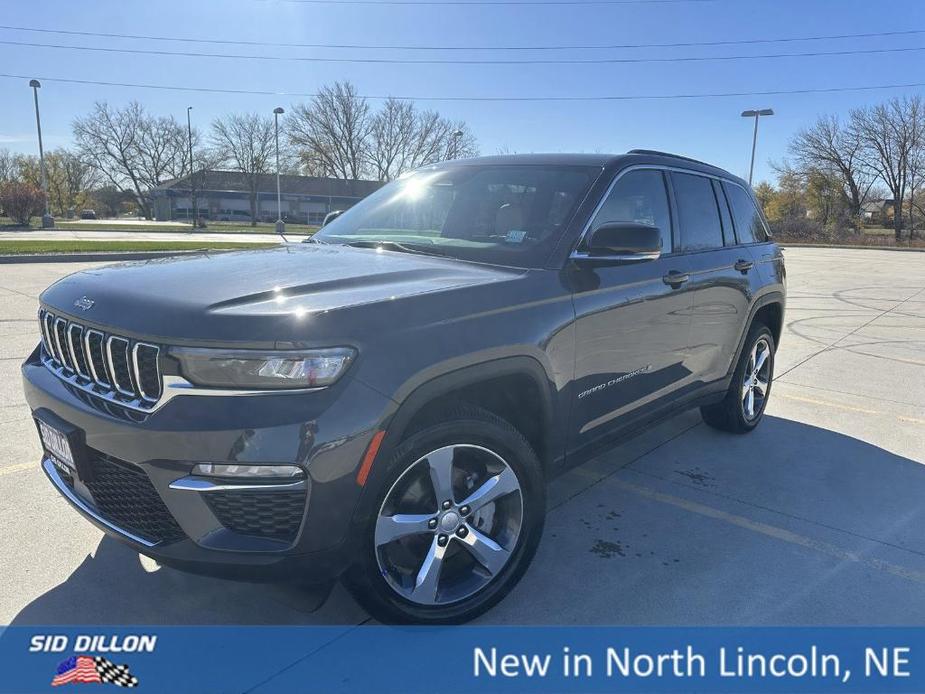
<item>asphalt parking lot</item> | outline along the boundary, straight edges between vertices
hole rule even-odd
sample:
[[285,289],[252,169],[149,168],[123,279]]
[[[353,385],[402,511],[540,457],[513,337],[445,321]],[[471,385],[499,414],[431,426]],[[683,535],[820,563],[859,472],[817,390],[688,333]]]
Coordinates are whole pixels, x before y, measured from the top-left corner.
[[[546,534],[532,568],[517,588],[481,622],[512,624],[925,624],[925,253],[795,248],[785,251],[789,277],[789,302],[768,413],[758,430],[744,438],[714,432],[692,411],[650,429],[553,483]],[[320,609],[314,597],[287,588],[217,581],[160,568],[103,535],[69,508],[38,470],[39,446],[20,387],[19,364],[39,340],[35,316],[38,293],[54,280],[85,265],[56,264],[0,265],[0,624],[360,624],[368,618],[340,587]]]

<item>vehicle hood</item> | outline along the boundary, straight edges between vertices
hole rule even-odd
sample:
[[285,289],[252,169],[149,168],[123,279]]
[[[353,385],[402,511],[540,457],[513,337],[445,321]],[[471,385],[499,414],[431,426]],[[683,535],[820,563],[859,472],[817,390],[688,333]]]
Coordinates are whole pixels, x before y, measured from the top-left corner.
[[[81,271],[56,282],[41,295],[41,303],[56,312],[64,313],[83,323],[126,334],[176,344],[214,342],[252,343],[261,345],[296,346],[367,330],[384,319],[410,321],[414,318],[397,307],[404,300],[515,279],[525,272],[423,255],[334,245],[288,244],[277,248],[225,253],[205,253],[192,256],[125,263]],[[79,303],[93,305],[84,310],[74,303],[85,296],[87,300]],[[345,313],[355,317],[345,321]]]

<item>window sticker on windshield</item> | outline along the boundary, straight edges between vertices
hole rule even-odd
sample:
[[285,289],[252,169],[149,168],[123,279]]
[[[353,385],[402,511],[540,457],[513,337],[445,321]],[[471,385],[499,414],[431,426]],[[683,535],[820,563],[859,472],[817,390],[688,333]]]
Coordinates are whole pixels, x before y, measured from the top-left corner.
[[506,242],[511,243],[516,243],[518,244],[522,242],[526,236],[527,232],[524,230],[520,230],[512,229],[507,232],[506,238]]

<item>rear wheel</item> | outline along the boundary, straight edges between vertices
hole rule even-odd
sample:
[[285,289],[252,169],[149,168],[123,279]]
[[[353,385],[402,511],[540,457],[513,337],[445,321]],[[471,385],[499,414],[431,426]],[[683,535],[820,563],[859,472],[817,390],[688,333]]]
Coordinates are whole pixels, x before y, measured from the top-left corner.
[[747,433],[756,427],[762,418],[770,393],[773,377],[775,350],[774,338],[770,330],[761,323],[754,323],[750,329],[741,355],[725,398],[720,403],[702,407],[701,411],[704,421],[714,428],[735,433]]
[[360,561],[345,577],[354,595],[378,619],[389,622],[451,623],[468,621],[496,604],[520,579],[532,559],[542,532],[545,509],[545,486],[538,459],[524,437],[508,423],[483,410],[466,407],[415,434],[401,445],[384,468],[379,492],[367,499],[360,528],[362,536]]

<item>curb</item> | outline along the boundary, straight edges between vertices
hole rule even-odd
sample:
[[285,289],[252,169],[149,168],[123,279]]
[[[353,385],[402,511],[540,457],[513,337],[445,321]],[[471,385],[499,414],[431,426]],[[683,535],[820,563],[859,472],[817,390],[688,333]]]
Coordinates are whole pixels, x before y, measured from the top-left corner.
[[108,252],[64,253],[30,254],[0,255],[0,264],[37,263],[95,262],[102,261],[140,260],[173,257],[206,253],[219,253],[237,250],[248,250],[246,249],[198,249],[196,250],[158,251]]
[[816,244],[790,243],[780,240],[779,244],[785,251],[788,247],[797,248],[811,248],[834,249],[871,250],[907,252],[925,252],[925,248],[900,247],[890,246],[875,246],[853,245]]

